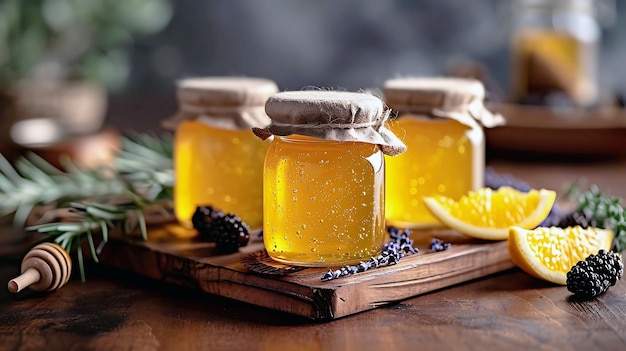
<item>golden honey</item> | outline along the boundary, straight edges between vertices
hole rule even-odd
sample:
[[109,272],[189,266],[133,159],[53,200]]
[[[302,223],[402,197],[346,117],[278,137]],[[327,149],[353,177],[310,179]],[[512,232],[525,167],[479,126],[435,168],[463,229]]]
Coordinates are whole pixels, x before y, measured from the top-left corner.
[[191,227],[191,218],[198,205],[211,205],[225,212],[235,213],[252,228],[261,228],[263,208],[263,167],[265,155],[270,143],[261,141],[249,130],[228,130],[211,127],[198,120],[184,121],[178,128],[175,139],[175,154],[176,184],[174,196],[174,205],[177,218],[185,227]]
[[389,224],[405,228],[423,228],[443,226],[430,212],[423,201],[424,197],[441,195],[457,200],[470,191],[480,189],[484,183],[485,157],[485,138],[483,128],[496,126],[504,122],[502,116],[491,114],[483,105],[485,90],[481,82],[471,79],[449,78],[417,78],[394,78],[385,82],[384,89],[387,104],[398,113],[398,118],[389,123],[389,128],[405,142],[408,151],[393,158],[387,158],[386,201],[386,219]]
[[403,136],[408,148],[404,154],[394,157],[387,157],[386,161],[388,174],[386,184],[387,201],[386,206],[386,217],[389,223],[401,227],[430,227],[439,225],[438,221],[429,212],[422,200],[423,196],[443,195],[457,200],[469,191],[474,190],[482,185],[480,169],[484,151],[484,136],[481,130],[477,131],[452,119],[432,119],[407,116],[401,116],[390,124],[390,129],[399,136]]
[[305,266],[329,266],[354,263],[378,254],[381,250],[385,234],[384,208],[385,176],[384,158],[379,146],[367,143],[330,141],[297,135],[286,137],[275,137],[268,151],[265,163],[264,198],[265,213],[264,222],[264,242],[269,255],[275,260]]
[[178,84],[177,96],[179,103],[179,111],[171,118],[163,123],[165,127],[175,130],[174,157],[175,184],[174,189],[174,211],[179,224],[188,229],[194,227],[191,220],[198,206],[210,206],[223,212],[237,215],[252,229],[262,228],[263,196],[263,174],[264,158],[269,144],[258,139],[250,130],[254,127],[265,127],[269,122],[269,117],[265,114],[264,107],[267,98],[278,91],[276,84],[268,79],[237,77],[199,77],[182,80]]
[[272,123],[266,128],[253,130],[260,137],[266,139],[273,135],[273,140],[265,158],[263,235],[265,247],[270,257],[278,261],[299,266],[332,267],[359,263],[381,253],[385,234],[385,155],[398,155],[407,148],[385,125],[390,112],[379,98],[365,93],[326,91],[283,91],[268,98],[265,109]]

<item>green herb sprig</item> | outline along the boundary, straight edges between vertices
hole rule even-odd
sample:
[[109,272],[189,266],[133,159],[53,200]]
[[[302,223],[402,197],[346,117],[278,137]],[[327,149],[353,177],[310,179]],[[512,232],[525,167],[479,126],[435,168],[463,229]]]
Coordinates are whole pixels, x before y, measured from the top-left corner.
[[[99,253],[108,240],[110,231],[118,227],[127,235],[138,229],[143,239],[147,238],[145,212],[154,210],[167,211],[171,206],[174,182],[173,159],[173,142],[170,134],[159,137],[145,134],[122,138],[121,149],[110,167],[95,169],[83,169],[74,164],[67,158],[61,160],[64,170],[58,169],[33,153],[17,159],[14,167],[0,154],[0,215],[13,214],[15,227],[23,227],[32,209],[43,204],[54,207],[42,217],[39,222],[56,221],[28,227],[25,230],[38,232],[48,235],[68,252],[76,249],[82,281],[85,280],[83,256],[83,242],[87,242],[93,259],[97,262]],[[96,249],[94,237],[98,233],[102,240],[100,246]],[[58,220],[58,213],[63,213],[62,220]]]
[[[98,256],[104,246],[108,241],[110,231],[116,228],[121,228],[124,234],[129,235],[138,227],[142,238],[147,240],[147,227],[144,215],[145,208],[135,202],[128,202],[119,204],[81,203],[71,203],[67,210],[69,214],[65,221],[36,225],[25,228],[30,231],[34,231],[48,235],[54,238],[53,240],[67,251],[76,250],[81,277],[84,282],[85,276],[83,257],[83,242],[87,241],[91,256],[95,262],[98,262]],[[94,237],[98,233],[101,237],[100,245],[96,247]]]
[[39,205],[56,205],[61,206],[72,201],[88,199],[99,202],[104,202],[121,197],[134,199],[139,203],[148,203],[160,200],[171,200],[174,186],[173,157],[173,146],[172,137],[168,134],[158,137],[146,134],[139,134],[132,137],[123,137],[121,145],[121,149],[115,158],[112,167],[93,169],[80,168],[65,157],[60,160],[63,171],[55,167],[34,153],[29,153],[16,161],[14,167],[0,154],[0,216],[13,214],[15,227],[22,227],[33,208]]
[[621,204],[622,199],[615,197],[609,196],[601,192],[597,186],[593,185],[586,191],[577,195],[577,210],[582,213],[587,217],[593,219],[599,227],[612,230],[614,234],[614,238],[612,247],[615,252],[620,252],[626,249],[626,213]]
[[116,177],[107,176],[104,172],[93,170],[83,170],[76,166],[67,158],[62,158],[61,162],[67,171],[61,171],[33,153],[28,153],[27,155],[18,159],[15,163],[15,168],[0,154],[0,215],[6,216],[12,214],[15,227],[19,228],[23,226],[29,214],[35,206],[41,205],[62,203],[67,200],[89,198],[113,197],[123,195],[127,190],[126,184]]

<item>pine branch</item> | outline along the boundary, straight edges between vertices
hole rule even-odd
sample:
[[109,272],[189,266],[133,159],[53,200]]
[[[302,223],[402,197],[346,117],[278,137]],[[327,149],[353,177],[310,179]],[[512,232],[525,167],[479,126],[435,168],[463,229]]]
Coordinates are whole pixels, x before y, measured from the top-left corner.
[[[172,199],[174,182],[172,137],[168,135],[160,137],[144,134],[123,138],[121,148],[111,167],[96,169],[82,169],[70,161],[67,157],[61,160],[63,170],[55,167],[37,155],[30,153],[18,159],[13,166],[0,154],[0,215],[14,214],[14,226],[23,227],[32,209],[41,205],[52,205],[57,207],[43,216],[41,221],[47,221],[63,210],[70,214],[59,221],[31,226],[25,229],[45,234],[69,252],[76,250],[82,280],[85,281],[83,246],[86,241],[94,261],[98,263],[98,255],[109,238],[109,233],[115,229],[121,229],[122,233],[129,234],[139,229],[142,239],[147,240],[145,212],[155,207],[166,212]],[[95,247],[95,235],[100,235],[101,243],[99,247]],[[70,207],[62,208],[67,202]]]
[[0,154],[0,216],[14,214],[14,225],[22,228],[29,214],[33,208],[40,205],[51,204],[59,206],[71,201],[90,199],[105,202],[112,198],[126,197],[149,202],[153,201],[172,199],[174,180],[171,137],[159,138],[147,135],[138,135],[133,138],[123,138],[121,150],[116,157],[112,167],[89,170],[79,168],[66,157],[61,162],[65,171],[56,168],[34,153],[29,153],[15,161],[15,168]]
[[112,197],[122,195],[127,191],[127,186],[119,178],[106,176],[100,172],[80,170],[68,160],[63,160],[69,171],[64,173],[33,153],[28,153],[27,155],[18,159],[15,164],[15,168],[0,154],[0,215],[6,215],[14,213],[14,223],[16,227],[22,227],[29,213],[35,206],[60,202],[73,199],[107,197]]

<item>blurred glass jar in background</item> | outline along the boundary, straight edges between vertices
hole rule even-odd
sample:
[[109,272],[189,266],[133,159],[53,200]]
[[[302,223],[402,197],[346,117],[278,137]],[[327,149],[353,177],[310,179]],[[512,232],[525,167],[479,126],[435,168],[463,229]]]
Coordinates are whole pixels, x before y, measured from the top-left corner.
[[511,42],[512,67],[511,78],[513,97],[515,102],[530,104],[547,104],[547,100],[556,96],[565,97],[573,104],[579,106],[588,106],[597,102],[599,89],[597,80],[598,52],[601,36],[600,24],[610,22],[610,16],[614,16],[614,2],[610,0],[516,0],[514,12],[513,35]]
[[191,219],[197,206],[209,205],[228,213],[235,213],[254,230],[262,227],[263,195],[263,167],[265,155],[270,144],[258,139],[251,131],[251,127],[265,127],[269,122],[269,117],[265,114],[264,107],[267,98],[278,91],[276,84],[270,80],[254,78],[232,77],[187,78],[179,82],[177,94],[180,106],[179,112],[164,124],[166,128],[176,130],[174,146],[174,166],[176,181],[174,192],[174,203],[175,215],[182,226],[192,228]]

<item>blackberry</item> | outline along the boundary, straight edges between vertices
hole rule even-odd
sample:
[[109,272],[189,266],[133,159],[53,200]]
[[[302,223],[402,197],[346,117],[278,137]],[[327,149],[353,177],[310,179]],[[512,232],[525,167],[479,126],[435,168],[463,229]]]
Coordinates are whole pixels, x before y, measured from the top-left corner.
[[591,298],[599,295],[605,292],[619,280],[623,274],[623,264],[621,254],[600,250],[597,255],[591,254],[583,261],[579,261],[567,274],[567,289],[576,295],[585,298]]
[[213,220],[210,227],[211,237],[213,237],[215,241],[217,251],[221,253],[232,253],[237,251],[239,247],[247,245],[250,237],[250,228],[239,217],[233,214],[227,214]]
[[585,214],[584,212],[580,212],[576,210],[571,212],[570,212],[563,216],[560,220],[557,226],[563,228],[569,227],[580,226],[583,228],[593,227],[597,227],[597,224],[594,218]]
[[211,229],[212,223],[217,219],[224,216],[223,212],[211,206],[197,206],[197,207],[191,219],[193,226],[205,240],[210,241],[215,241],[215,238],[212,236],[213,232]]

